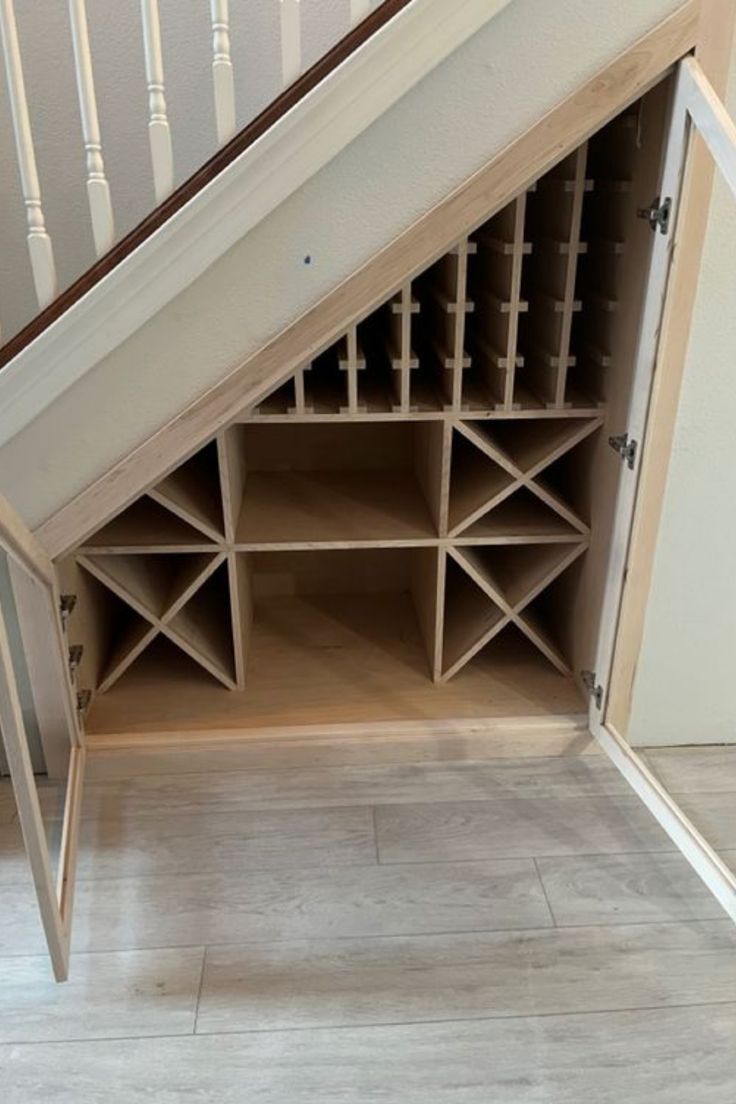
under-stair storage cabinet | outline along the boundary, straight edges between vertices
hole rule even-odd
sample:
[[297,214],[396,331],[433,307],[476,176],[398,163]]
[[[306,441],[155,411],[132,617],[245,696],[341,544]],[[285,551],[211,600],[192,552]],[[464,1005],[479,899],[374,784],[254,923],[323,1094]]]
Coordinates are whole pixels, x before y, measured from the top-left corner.
[[476,724],[486,718],[577,717],[586,710],[585,671],[590,668],[597,636],[616,496],[624,462],[608,441],[625,431],[653,233],[638,213],[657,192],[671,83],[666,79],[460,240],[425,270],[414,274],[332,344],[303,363],[254,407],[234,411],[231,424],[90,537],[59,565],[63,587],[79,596],[69,632],[85,646],[79,680],[93,692],[86,725],[91,745],[177,741],[181,733],[235,737],[359,728],[365,736],[391,726]]

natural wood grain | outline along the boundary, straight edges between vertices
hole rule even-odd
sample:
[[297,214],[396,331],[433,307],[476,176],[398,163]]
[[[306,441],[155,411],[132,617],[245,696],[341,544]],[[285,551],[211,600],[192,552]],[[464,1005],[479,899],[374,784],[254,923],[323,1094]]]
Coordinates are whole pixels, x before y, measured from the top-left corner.
[[408,594],[342,594],[271,598],[257,606],[250,645],[246,692],[225,693],[183,659],[152,646],[144,664],[134,666],[116,686],[96,699],[87,721],[89,738],[123,736],[125,742],[139,735],[167,732],[183,741],[187,733],[231,730],[231,735],[308,728],[323,735],[328,726],[352,724],[366,735],[366,726],[425,721],[460,721],[464,718],[577,715],[584,705],[574,682],[559,675],[525,641],[507,641],[495,652],[493,644],[444,687],[434,686],[430,680],[425,648]]
[[455,759],[472,761],[547,756],[600,756],[600,748],[589,732],[585,715],[559,716],[496,719],[435,721],[429,720],[387,724],[303,727],[294,733],[272,728],[268,733],[245,735],[240,730],[233,741],[221,730],[202,734],[172,733],[172,742],[154,733],[141,740],[124,736],[122,747],[113,745],[97,736],[88,749],[87,778],[103,780],[129,778],[141,774],[179,774],[230,771],[393,764],[412,762],[447,762]]
[[203,534],[148,497],[143,497],[95,533],[84,548],[89,552],[121,554],[129,552],[206,551],[212,549],[212,542],[206,539]]
[[212,443],[168,476],[149,492],[153,499],[196,528],[211,540],[218,541],[224,536],[222,502],[216,443]]
[[448,762],[406,762],[370,766],[322,767],[161,775],[146,774],[116,781],[90,781],[86,787],[83,816],[92,819],[137,820],[148,817],[165,818],[189,814],[218,814],[257,809],[324,808],[358,805],[389,805],[459,802],[492,804],[509,798],[538,801],[617,795],[630,799],[628,785],[602,755]]
[[205,1033],[480,1019],[514,1016],[592,1012],[731,1001],[736,981],[736,931],[728,921],[707,922],[524,932],[350,940],[349,948],[337,940],[265,945],[225,946],[208,949],[196,1032]]
[[401,1100],[402,1104],[485,1104],[492,1099],[508,1104],[537,1104],[541,1101],[570,1104],[620,1104],[623,1097],[636,1104],[723,1104],[736,1094],[735,1004],[713,1006],[474,1022],[223,1036],[11,1047],[0,1052],[7,1104],[98,1104],[101,1083],[108,1104],[145,1104],[152,1099],[212,1098],[224,1104],[240,1104],[246,1091],[259,1094],[259,1104],[364,1104],[368,1100]]
[[412,541],[429,541],[437,534],[420,486],[413,474],[403,471],[387,472],[316,472],[251,473],[248,478],[236,540],[238,547],[247,548],[284,545],[290,547],[324,545],[377,544],[386,545]]
[[204,949],[179,948],[150,951],[131,950],[107,954],[73,956],[69,980],[61,987],[51,980],[43,957],[0,957],[0,1043],[17,1043],[108,1038],[186,1035],[193,1031]]
[[[423,864],[401,867],[360,866],[273,871],[250,870],[246,879],[234,879],[231,871],[188,876],[160,874],[154,878],[119,878],[78,882],[73,943],[76,952],[199,945],[209,943],[315,938],[337,933],[342,937],[400,934],[406,931],[428,932],[537,928],[553,925],[532,860],[502,860],[470,864]],[[9,886],[3,889],[4,910],[0,916],[0,953],[38,953],[43,947],[36,925],[36,905],[23,887]]]
[[644,757],[648,764],[666,788],[677,794],[693,793],[736,792],[736,746],[693,746],[680,748],[651,748],[645,750]]
[[[78,880],[121,877],[136,878],[178,873],[185,880],[190,874],[222,872],[247,879],[253,870],[292,869],[375,864],[376,854],[371,810],[367,807],[252,811],[245,806],[238,811],[218,812],[213,810],[138,818],[110,816],[84,819],[78,864]],[[0,828],[0,840],[7,829]]]
[[674,791],[673,797],[684,813],[715,850],[736,849],[736,789],[729,792],[706,793],[696,792],[681,794]]
[[459,803],[380,806],[376,814],[380,858],[382,862],[463,861],[494,857],[585,854],[616,854],[672,850],[672,844],[636,796],[613,792],[594,796],[548,796],[503,798],[490,801],[475,800]]
[[716,900],[680,854],[672,852],[645,854],[595,855],[538,859],[538,867],[557,925],[611,924],[723,918],[724,914]]

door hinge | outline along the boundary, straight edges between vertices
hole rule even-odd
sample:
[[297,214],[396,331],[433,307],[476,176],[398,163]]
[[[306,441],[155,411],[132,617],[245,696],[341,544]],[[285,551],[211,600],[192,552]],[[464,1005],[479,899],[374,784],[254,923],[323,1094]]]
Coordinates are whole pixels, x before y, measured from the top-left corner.
[[609,437],[609,444],[621,457],[627,464],[630,470],[634,470],[638,451],[638,442],[634,439],[629,437],[628,433]]
[[59,610],[62,627],[65,631],[70,616],[76,606],[77,598],[76,594],[61,594],[59,602]]
[[597,681],[596,671],[584,670],[581,673],[581,679],[584,686],[589,693],[599,711],[602,707],[604,692],[603,688]]
[[637,217],[644,219],[649,223],[650,228],[655,232],[658,228],[661,233],[666,235],[669,231],[671,218],[672,206],[672,201],[671,197],[666,197],[661,202],[658,197],[653,201],[651,205],[637,210]]
[[80,721],[83,719],[91,703],[91,692],[89,689],[85,689],[78,692],[76,699],[77,713]]
[[79,644],[74,644],[69,647],[68,652],[68,664],[71,677],[74,678],[79,667],[84,651],[83,645]]

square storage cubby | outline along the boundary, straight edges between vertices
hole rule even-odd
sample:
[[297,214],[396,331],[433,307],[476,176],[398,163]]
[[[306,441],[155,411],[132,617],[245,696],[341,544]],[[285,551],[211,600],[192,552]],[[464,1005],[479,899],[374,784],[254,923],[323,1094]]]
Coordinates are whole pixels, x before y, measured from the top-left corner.
[[441,438],[442,428],[435,423],[397,423],[374,424],[357,422],[345,424],[247,425],[234,429],[231,449],[241,470],[242,499],[235,530],[235,544],[244,549],[267,547],[308,547],[312,545],[399,544],[428,542],[437,536],[436,517],[441,487],[438,478],[430,469],[427,459],[433,439]]

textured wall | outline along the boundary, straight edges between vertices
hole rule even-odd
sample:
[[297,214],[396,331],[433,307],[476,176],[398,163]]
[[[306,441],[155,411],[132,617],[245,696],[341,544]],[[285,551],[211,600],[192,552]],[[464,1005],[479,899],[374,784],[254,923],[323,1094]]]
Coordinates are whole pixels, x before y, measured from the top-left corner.
[[[35,526],[176,413],[378,251],[580,83],[680,5],[676,0],[625,0],[613,6],[604,0],[566,0],[564,7],[541,0],[517,0],[414,89],[160,313],[0,451],[0,489]],[[314,263],[303,265],[308,253]]]
[[[719,177],[712,205],[670,470],[656,555],[651,598],[647,611],[644,640],[636,678],[630,734],[635,745],[736,742],[736,697],[733,692],[736,672],[736,434],[736,201]],[[732,66],[728,101],[731,114],[736,113],[736,58]]]

